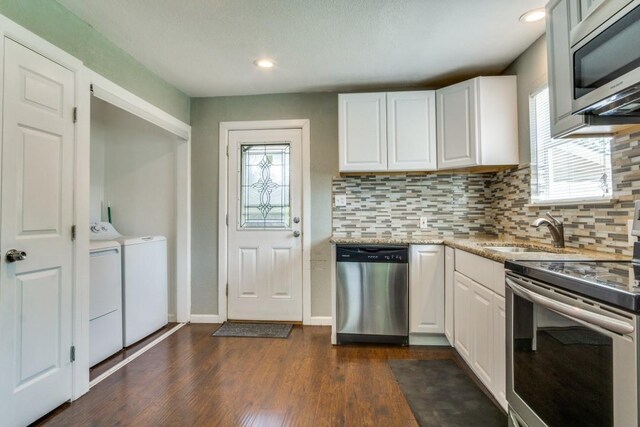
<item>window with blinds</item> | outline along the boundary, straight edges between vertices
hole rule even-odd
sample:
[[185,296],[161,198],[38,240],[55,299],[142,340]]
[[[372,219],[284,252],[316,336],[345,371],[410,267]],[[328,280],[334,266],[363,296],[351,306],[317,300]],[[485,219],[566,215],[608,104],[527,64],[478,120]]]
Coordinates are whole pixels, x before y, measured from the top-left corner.
[[531,183],[532,203],[559,202],[580,202],[606,199],[612,197],[611,154],[610,150],[611,138],[601,137],[554,139],[550,137],[550,116],[549,89],[546,87],[530,96],[531,151]]

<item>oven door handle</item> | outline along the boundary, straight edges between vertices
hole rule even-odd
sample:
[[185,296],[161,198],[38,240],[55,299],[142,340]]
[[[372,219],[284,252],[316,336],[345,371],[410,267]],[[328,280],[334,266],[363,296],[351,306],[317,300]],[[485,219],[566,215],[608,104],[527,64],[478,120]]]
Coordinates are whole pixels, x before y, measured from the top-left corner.
[[532,302],[542,306],[587,326],[594,325],[614,333],[621,335],[627,335],[632,333],[635,329],[632,325],[616,319],[611,318],[605,315],[595,313],[554,300],[545,296],[540,295],[525,288],[521,285],[511,278],[506,278],[507,285],[519,296]]

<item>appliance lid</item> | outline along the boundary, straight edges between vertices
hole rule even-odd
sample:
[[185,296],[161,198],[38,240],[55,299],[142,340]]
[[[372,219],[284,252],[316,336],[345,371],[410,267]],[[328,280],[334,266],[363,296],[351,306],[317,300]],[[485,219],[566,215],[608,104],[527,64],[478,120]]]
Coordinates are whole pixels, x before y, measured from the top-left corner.
[[90,252],[107,250],[114,249],[120,249],[121,245],[117,241],[111,240],[94,240],[90,242]]
[[124,246],[148,243],[153,242],[166,241],[166,236],[125,236],[118,239],[119,242]]
[[504,264],[506,269],[525,277],[541,281],[551,286],[573,292],[611,305],[618,308],[640,314],[640,266],[629,261],[608,262],[588,261],[508,261]]

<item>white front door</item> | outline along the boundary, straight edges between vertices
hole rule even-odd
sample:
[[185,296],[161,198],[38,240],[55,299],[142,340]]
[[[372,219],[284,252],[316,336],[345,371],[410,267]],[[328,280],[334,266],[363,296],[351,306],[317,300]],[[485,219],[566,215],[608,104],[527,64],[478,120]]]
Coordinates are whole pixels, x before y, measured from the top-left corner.
[[[73,172],[75,127],[73,123],[74,89],[74,73],[9,39],[5,39],[2,145],[2,180],[0,242],[0,424],[8,426],[27,425],[71,398],[72,376],[70,353],[72,342],[72,270]],[[25,260],[10,262],[5,254],[12,249],[26,252]]]
[[242,320],[301,321],[302,317],[302,187],[302,131],[298,129],[277,129],[273,130],[229,131],[229,196],[228,299],[228,319]]

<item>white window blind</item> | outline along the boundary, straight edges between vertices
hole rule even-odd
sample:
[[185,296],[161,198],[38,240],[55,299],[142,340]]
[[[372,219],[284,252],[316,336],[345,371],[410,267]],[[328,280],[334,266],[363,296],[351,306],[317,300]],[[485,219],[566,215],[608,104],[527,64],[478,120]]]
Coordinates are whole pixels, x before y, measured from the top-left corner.
[[554,139],[550,137],[550,114],[549,91],[547,87],[530,96],[531,148],[532,152],[531,167],[532,175],[531,179],[532,203],[575,201],[590,201],[612,197],[611,156],[610,150],[611,138],[601,137]]

